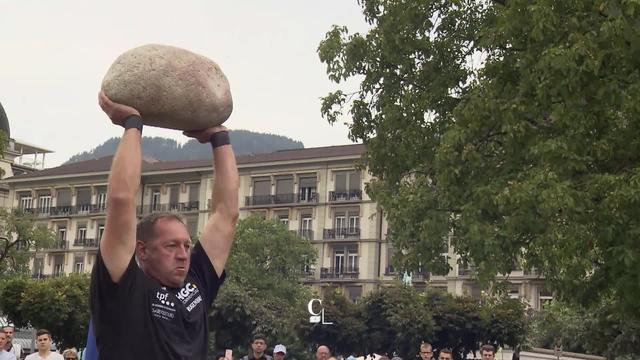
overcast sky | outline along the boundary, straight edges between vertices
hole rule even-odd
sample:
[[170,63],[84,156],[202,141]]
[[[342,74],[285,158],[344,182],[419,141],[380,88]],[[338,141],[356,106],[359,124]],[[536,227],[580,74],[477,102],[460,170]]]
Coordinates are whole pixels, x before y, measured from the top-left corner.
[[[97,105],[97,94],[103,75],[117,56],[131,48],[150,43],[174,45],[205,55],[218,63],[229,79],[235,110],[226,124],[229,128],[281,134],[301,141],[308,147],[350,143],[345,125],[329,125],[320,115],[320,98],[337,87],[327,79],[324,66],[319,60],[315,49],[333,24],[345,25],[354,31],[365,31],[367,27],[356,0],[237,0],[233,1],[203,0],[163,1],[155,0],[107,1],[67,0],[47,1],[25,0],[0,0],[0,99],[9,119],[12,137],[55,151],[46,158],[47,167],[58,165],[76,153],[93,148],[112,136],[121,136],[121,130],[110,123]],[[170,137],[183,142],[187,140],[178,131],[146,127],[144,135]]]

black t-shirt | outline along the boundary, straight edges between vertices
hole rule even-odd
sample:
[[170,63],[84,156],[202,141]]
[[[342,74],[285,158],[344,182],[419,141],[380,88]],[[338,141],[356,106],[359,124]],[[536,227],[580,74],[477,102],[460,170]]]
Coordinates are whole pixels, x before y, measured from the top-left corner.
[[100,359],[105,360],[151,359],[158,360],[206,359],[207,352],[208,330],[207,315],[221,285],[225,278],[225,273],[218,277],[208,257],[200,244],[196,244],[192,250],[190,267],[183,287],[178,289],[165,287],[142,272],[133,256],[118,285],[113,282],[99,252],[92,271],[91,286],[91,311]]

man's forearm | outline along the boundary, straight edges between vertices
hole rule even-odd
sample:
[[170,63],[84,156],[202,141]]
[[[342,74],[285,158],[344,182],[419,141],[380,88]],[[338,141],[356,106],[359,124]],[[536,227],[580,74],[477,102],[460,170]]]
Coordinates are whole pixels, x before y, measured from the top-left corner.
[[234,154],[231,145],[224,145],[218,147],[213,150],[214,166],[214,171],[215,179],[213,193],[213,211],[223,216],[227,216],[231,218],[237,218],[239,210],[238,198],[239,184],[239,177]]
[[108,198],[110,201],[125,202],[134,202],[140,185],[141,167],[141,134],[139,130],[135,129],[126,129],[113,160],[108,185]]

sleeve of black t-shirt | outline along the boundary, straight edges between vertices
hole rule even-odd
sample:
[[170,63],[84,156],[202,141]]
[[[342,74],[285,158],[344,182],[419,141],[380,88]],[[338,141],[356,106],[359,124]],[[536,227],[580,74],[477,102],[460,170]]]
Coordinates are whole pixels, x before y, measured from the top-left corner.
[[203,292],[207,306],[210,306],[217,295],[219,287],[222,285],[226,277],[226,273],[224,270],[221,276],[218,276],[209,258],[199,242],[197,243],[192,250],[189,272],[195,277],[204,288]]
[[126,270],[118,283],[113,282],[99,250],[92,270],[91,279],[90,295],[91,303],[91,311],[94,323],[103,324],[109,322],[108,314],[112,313],[112,307],[117,307],[121,300],[126,300],[135,289],[138,277],[139,268],[133,255]]

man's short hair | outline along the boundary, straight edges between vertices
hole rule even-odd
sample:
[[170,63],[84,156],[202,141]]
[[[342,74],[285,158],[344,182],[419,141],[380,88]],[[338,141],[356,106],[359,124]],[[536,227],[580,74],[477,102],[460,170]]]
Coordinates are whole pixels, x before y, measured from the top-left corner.
[[420,347],[420,348],[427,347],[427,346],[431,348],[432,350],[433,348],[433,346],[428,342],[421,342]]
[[163,219],[176,220],[185,225],[184,218],[180,214],[163,212],[153,213],[144,217],[138,221],[136,229],[136,239],[146,243],[149,240],[154,238],[156,234],[155,231],[155,225],[159,220]]
[[49,330],[45,329],[38,329],[36,333],[36,337],[39,337],[46,334],[47,335],[48,335],[51,340],[51,334]]
[[481,355],[483,351],[484,352],[492,352],[490,353],[495,354],[495,347],[491,345],[487,344],[486,344],[481,347]]
[[251,343],[255,342],[257,340],[263,340],[266,344],[266,338],[263,334],[259,333],[253,336]]
[[453,355],[452,354],[452,350],[447,348],[444,348],[440,350],[440,353],[449,354]]
[[3,330],[3,331],[8,328],[10,328],[15,331],[15,327],[12,325],[4,325],[6,326],[2,326],[1,330]]

